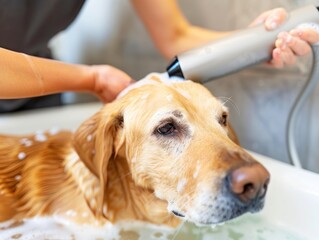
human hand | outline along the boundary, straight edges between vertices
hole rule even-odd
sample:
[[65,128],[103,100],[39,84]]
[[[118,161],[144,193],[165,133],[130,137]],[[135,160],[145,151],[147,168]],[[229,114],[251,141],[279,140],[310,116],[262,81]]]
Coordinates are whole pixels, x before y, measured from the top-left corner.
[[[288,32],[281,32],[279,33],[275,42],[275,46],[272,52],[272,58],[269,63],[273,66],[277,68],[281,68],[286,65],[291,65],[295,63],[298,56],[303,56],[309,54],[311,50],[311,46],[310,45],[319,41],[319,31],[317,31],[313,28],[305,24],[298,27]],[[254,26],[263,23],[266,29],[270,31],[276,28],[286,20],[287,14],[286,10],[282,8],[277,8],[263,13],[258,17],[256,18],[250,26]]]
[[95,65],[90,67],[94,74],[94,84],[93,93],[97,95],[104,103],[109,102],[115,99],[118,94],[131,83],[135,81],[131,77],[124,72],[114,67],[107,65]]

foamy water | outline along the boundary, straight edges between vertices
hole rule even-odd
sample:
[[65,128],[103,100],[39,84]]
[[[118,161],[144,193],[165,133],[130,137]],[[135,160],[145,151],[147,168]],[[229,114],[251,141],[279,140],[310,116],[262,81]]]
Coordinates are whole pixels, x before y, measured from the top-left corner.
[[302,240],[311,240],[290,231],[286,228],[282,226],[277,226],[271,223],[257,214],[258,215],[247,215],[220,226],[214,228],[208,227],[195,227],[193,224],[185,223],[175,230],[167,227],[139,222],[124,222],[114,225],[108,224],[102,227],[77,225],[59,218],[49,218],[39,217],[18,222],[8,221],[10,222],[0,223],[0,240],[11,239],[19,239],[28,240],[32,239],[41,240],[130,240],[212,240]]

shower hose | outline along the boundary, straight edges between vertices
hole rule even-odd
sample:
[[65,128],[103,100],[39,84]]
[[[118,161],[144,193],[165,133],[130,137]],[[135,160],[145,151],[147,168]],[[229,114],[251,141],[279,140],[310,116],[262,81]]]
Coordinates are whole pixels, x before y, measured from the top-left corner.
[[287,140],[288,153],[290,161],[293,165],[299,168],[303,168],[298,154],[296,144],[296,136],[295,132],[296,128],[296,121],[298,114],[305,103],[312,94],[316,87],[319,80],[319,43],[317,43],[312,45],[312,59],[313,57],[312,67],[308,78],[301,91],[297,97],[295,101],[289,114],[287,126],[286,136]]

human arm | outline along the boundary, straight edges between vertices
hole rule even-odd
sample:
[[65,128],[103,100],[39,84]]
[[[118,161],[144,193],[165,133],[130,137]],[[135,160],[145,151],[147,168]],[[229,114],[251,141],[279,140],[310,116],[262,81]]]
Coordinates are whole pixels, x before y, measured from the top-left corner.
[[[230,33],[231,32],[223,32],[213,31],[191,25],[182,14],[175,0],[131,0],[137,12],[152,38],[155,44],[162,54],[169,59],[181,52],[201,45]],[[269,63],[275,67],[281,67],[293,64],[298,56],[305,55],[310,52],[310,45],[319,39],[319,34],[310,29],[294,29],[289,34],[284,32],[279,34],[272,53],[272,59]],[[286,20],[287,13],[284,9],[278,8],[263,13],[250,25],[264,24],[265,28],[270,31],[274,29]]]
[[0,99],[4,99],[28,97],[39,96],[55,93],[68,91],[89,92],[96,95],[105,102],[113,100],[119,92],[129,84],[131,79],[127,74],[113,67],[107,65],[89,66],[85,65],[69,64],[58,61],[35,57],[0,48]]
[[228,32],[211,31],[197,26],[191,25],[183,15],[175,0],[131,0],[133,6],[149,33],[155,45],[165,58],[169,59],[181,52],[201,45],[208,42],[226,35]]

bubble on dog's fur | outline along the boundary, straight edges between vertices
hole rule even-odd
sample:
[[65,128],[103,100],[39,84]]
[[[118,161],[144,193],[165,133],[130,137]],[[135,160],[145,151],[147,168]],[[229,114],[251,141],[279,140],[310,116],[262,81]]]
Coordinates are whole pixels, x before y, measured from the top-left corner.
[[18,155],[18,159],[21,160],[25,159],[26,158],[26,154],[24,152],[20,152]]
[[183,192],[187,183],[187,179],[185,178],[183,178],[178,182],[177,187],[177,192],[179,193]]
[[27,138],[22,138],[20,141],[21,144],[26,147],[30,147],[31,146],[33,142]]
[[68,210],[66,213],[67,216],[72,217],[76,217],[77,216],[77,212],[73,210]]
[[91,134],[87,136],[86,140],[89,142],[92,140],[92,135]]
[[16,181],[20,181],[22,177],[20,176],[22,175],[16,175],[15,178]]
[[59,128],[55,127],[51,128],[49,131],[50,135],[55,135],[60,131]]
[[36,132],[35,139],[36,141],[41,142],[45,142],[47,139],[46,135],[44,133],[40,132],[38,132],[37,134]]

